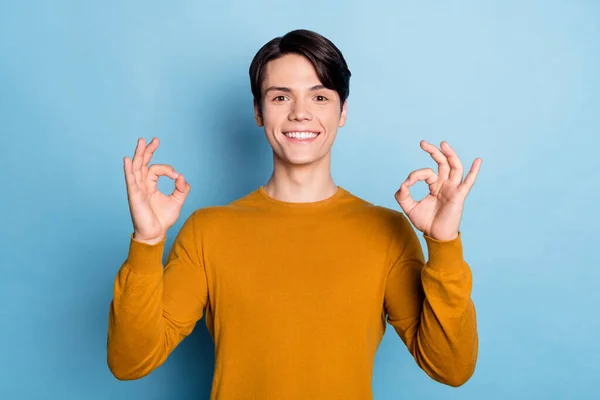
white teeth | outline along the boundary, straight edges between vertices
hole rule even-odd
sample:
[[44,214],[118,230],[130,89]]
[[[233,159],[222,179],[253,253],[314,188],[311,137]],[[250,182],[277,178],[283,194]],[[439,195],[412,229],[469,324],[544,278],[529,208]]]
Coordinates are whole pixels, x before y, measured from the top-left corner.
[[311,139],[317,136],[319,134],[312,132],[287,132],[283,134],[288,137],[300,140],[304,140]]

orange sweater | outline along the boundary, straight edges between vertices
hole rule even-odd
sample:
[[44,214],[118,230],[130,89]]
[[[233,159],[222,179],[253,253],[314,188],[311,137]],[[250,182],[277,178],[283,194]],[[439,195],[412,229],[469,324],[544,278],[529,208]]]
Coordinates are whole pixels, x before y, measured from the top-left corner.
[[118,379],[127,380],[143,377],[161,365],[173,349],[189,334],[203,315],[214,342],[216,359],[211,398],[221,400],[372,399],[372,377],[374,357],[388,322],[393,326],[421,368],[434,379],[452,386],[461,385],[471,376],[475,367],[478,346],[475,309],[471,297],[471,272],[463,257],[460,236],[452,241],[438,241],[425,236],[429,257],[426,264],[418,238],[408,220],[402,213],[369,203],[341,188],[331,198],[311,203],[286,203],[272,198],[261,188],[227,205],[197,209],[184,223],[174,242],[163,270],[162,259],[165,241],[152,245],[137,242],[131,236],[129,253],[115,279],[113,300],[110,309],[107,350],[109,368]]

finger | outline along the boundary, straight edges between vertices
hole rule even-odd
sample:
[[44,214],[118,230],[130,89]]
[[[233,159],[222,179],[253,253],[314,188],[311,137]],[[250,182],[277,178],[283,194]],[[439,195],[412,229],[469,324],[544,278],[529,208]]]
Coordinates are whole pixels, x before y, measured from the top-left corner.
[[406,182],[403,182],[399,190],[395,193],[395,197],[398,203],[404,212],[407,216],[415,206],[419,204],[419,202],[415,201],[411,196],[409,187]]
[[435,146],[431,144],[424,140],[423,139],[420,143],[423,150],[429,153],[438,165],[438,176],[443,180],[448,179],[450,168],[446,155],[439,149]]
[[142,175],[144,179],[147,177],[148,171],[148,165],[152,158],[154,153],[158,147],[159,146],[159,142],[158,138],[154,137],[145,149],[144,154],[142,166]]
[[133,172],[133,168],[131,159],[128,158],[130,157],[124,157],[124,172],[128,193],[130,193],[134,190],[137,190],[138,188],[137,182],[135,176]]
[[419,181],[425,181],[428,185],[432,185],[434,183],[438,180],[438,176],[433,169],[429,168],[425,168],[417,170],[410,173],[406,181],[405,182],[407,185],[409,187]]
[[458,156],[454,150],[447,142],[443,141],[441,145],[442,150],[446,155],[450,168],[449,180],[458,186],[462,182],[463,178],[464,170],[461,162]]
[[173,199],[181,204],[184,202],[191,188],[191,185],[185,181],[185,179],[181,173],[175,180],[175,188],[171,195],[170,195]]
[[148,179],[155,182],[157,182],[160,176],[166,176],[172,179],[176,179],[179,174],[172,166],[165,164],[154,164],[149,167]]
[[170,178],[176,180],[179,174],[174,168],[169,165],[165,164],[154,164],[149,167],[147,178],[147,183],[149,188],[152,192],[156,189],[158,180],[161,176],[165,176]]
[[145,147],[145,138],[139,138],[138,140],[133,159],[133,172],[139,185],[143,185],[144,182],[141,169],[143,160],[143,155]]
[[474,184],[482,163],[482,158],[477,158],[473,163],[469,172],[462,183],[459,185],[458,190],[466,196],[470,191]]

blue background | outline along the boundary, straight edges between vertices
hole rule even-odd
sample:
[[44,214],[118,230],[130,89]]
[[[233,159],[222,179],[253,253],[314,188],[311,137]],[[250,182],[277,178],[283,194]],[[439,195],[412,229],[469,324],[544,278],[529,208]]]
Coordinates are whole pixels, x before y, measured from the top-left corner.
[[[410,171],[435,164],[418,146],[422,138],[437,144],[444,139],[455,147],[467,168],[479,155],[484,161],[476,185],[467,200],[462,227],[466,258],[474,272],[473,294],[479,318],[480,355],[476,373],[466,385],[455,390],[434,382],[418,369],[390,325],[377,355],[373,383],[375,399],[597,399],[600,370],[600,260],[598,254],[600,175],[600,4],[596,1],[457,1],[453,2],[361,1],[170,1],[89,2],[59,0],[0,2],[0,161],[4,179],[1,186],[0,257],[0,399],[201,399],[209,397],[214,352],[203,319],[161,368],[141,380],[121,383],[110,374],[106,364],[107,317],[114,276],[126,256],[131,230],[121,159],[133,153],[137,137],[162,139],[154,162],[170,163],[193,184],[181,216],[186,217],[196,208],[229,202],[267,182],[271,168],[271,152],[261,130],[254,125],[247,69],[253,56],[264,43],[295,28],[308,28],[328,36],[343,51],[352,72],[348,124],[340,131],[332,156],[335,182],[371,202],[398,209],[393,194]],[[183,221],[182,217],[169,233],[168,248]],[[170,192],[173,184],[165,179],[159,187]],[[424,195],[424,183],[416,188],[416,196]]]

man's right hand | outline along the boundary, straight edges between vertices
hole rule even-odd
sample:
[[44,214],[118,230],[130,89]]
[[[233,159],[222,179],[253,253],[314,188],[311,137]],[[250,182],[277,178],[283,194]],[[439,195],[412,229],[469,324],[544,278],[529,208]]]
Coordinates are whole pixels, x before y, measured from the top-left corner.
[[[178,174],[171,166],[163,164],[155,164],[148,167],[150,161],[159,144],[158,138],[154,138],[146,147],[145,139],[139,138],[133,159],[124,158],[124,169],[130,212],[134,228],[134,239],[141,242],[152,244],[160,242],[164,237],[168,229],[175,223],[179,216],[182,207],[191,187],[185,180],[182,174]],[[157,183],[160,176],[166,176],[175,180],[175,190],[168,196],[160,192],[157,188]]]

